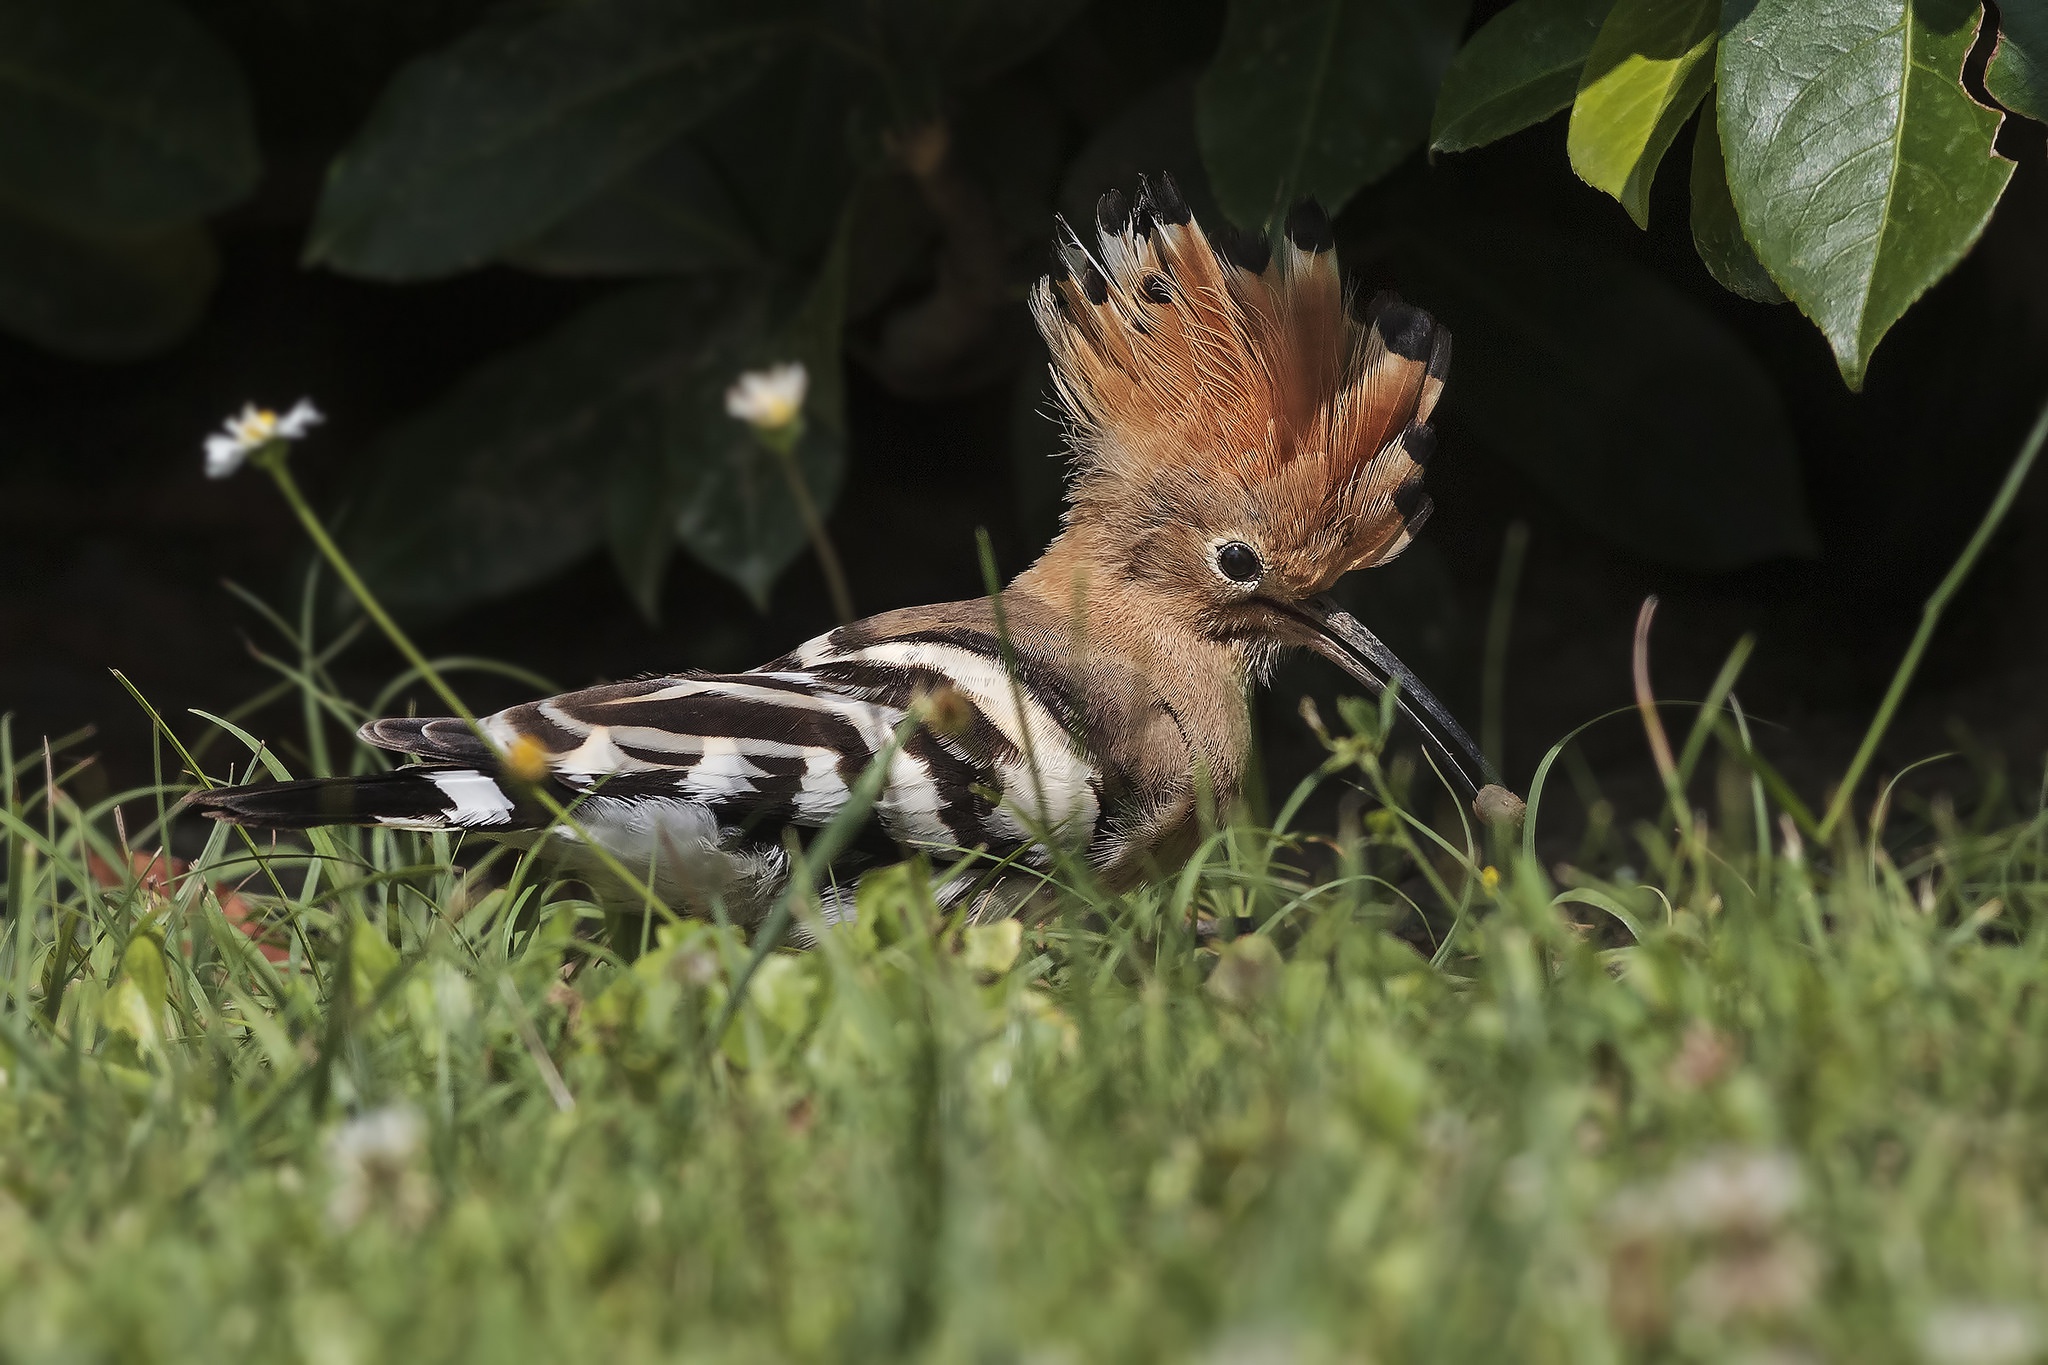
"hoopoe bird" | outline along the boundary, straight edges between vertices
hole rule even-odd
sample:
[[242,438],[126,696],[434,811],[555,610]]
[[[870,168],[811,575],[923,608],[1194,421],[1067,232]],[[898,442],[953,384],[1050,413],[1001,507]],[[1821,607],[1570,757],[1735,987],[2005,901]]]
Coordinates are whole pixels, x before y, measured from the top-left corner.
[[[1495,777],[1451,715],[1378,639],[1325,594],[1345,573],[1390,562],[1432,510],[1422,479],[1435,443],[1429,419],[1445,384],[1452,339],[1429,315],[1386,294],[1353,317],[1326,215],[1311,202],[1290,211],[1278,239],[1202,230],[1170,177],[1130,200],[1115,190],[1101,199],[1093,250],[1061,222],[1052,271],[1030,296],[1069,431],[1072,463],[1063,527],[1044,554],[996,597],[895,610],[836,628],[747,673],[686,672],[606,684],[512,707],[481,719],[385,718],[361,727],[364,742],[420,761],[370,776],[258,784],[200,794],[191,805],[214,819],[274,830],[336,824],[532,835],[555,826],[557,842],[598,841],[675,908],[757,919],[775,901],[791,868],[788,833],[821,830],[846,806],[871,763],[887,765],[879,790],[832,881],[839,887],[861,862],[910,856],[1012,867],[1012,894],[977,890],[976,915],[1015,910],[1016,864],[1043,870],[1062,852],[1082,857],[1114,888],[1181,863],[1199,841],[1204,810],[1227,810],[1241,787],[1252,739],[1248,696],[1290,647],[1319,652],[1376,694],[1386,686],[1468,798]],[[574,829],[558,826],[530,789],[539,780],[573,813]],[[851,898],[822,887],[828,918]]]

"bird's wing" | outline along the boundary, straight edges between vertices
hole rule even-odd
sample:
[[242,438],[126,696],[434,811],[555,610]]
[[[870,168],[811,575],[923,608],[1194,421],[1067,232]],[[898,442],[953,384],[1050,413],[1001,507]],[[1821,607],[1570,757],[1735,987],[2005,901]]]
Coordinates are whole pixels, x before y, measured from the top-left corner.
[[[720,830],[777,842],[781,827],[821,828],[845,808],[864,771],[886,753],[888,775],[872,810],[869,832],[905,848],[940,850],[980,847],[1006,852],[1052,837],[1083,846],[1092,838],[1101,812],[1096,772],[1063,724],[1058,697],[1005,671],[994,637],[956,629],[853,642],[828,634],[761,671],[670,676],[604,685],[510,708],[483,719],[482,728],[501,753],[538,756],[594,829],[653,803],[685,802],[706,809]],[[374,720],[361,731],[368,743],[467,771],[495,772],[492,751],[459,719]],[[505,800],[471,801],[484,823],[503,825],[518,793],[508,788]],[[446,823],[465,823],[452,794]],[[922,703],[928,722],[904,724]]]

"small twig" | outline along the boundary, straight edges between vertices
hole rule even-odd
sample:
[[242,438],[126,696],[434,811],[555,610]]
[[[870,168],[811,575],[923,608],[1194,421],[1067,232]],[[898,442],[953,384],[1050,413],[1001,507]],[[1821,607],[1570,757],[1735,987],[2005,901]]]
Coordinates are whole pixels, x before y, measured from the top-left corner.
[[1643,600],[1636,623],[1632,655],[1632,672],[1636,706],[1642,718],[1652,755],[1662,779],[1676,804],[1682,805],[1682,793],[1678,787],[1678,768],[1667,734],[1661,722],[1650,678],[1648,649],[1650,629],[1660,599],[1653,594]]
[[1692,834],[1692,810],[1686,806],[1686,791],[1677,779],[1677,757],[1671,753],[1671,739],[1663,727],[1663,716],[1657,715],[1657,694],[1651,690],[1651,620],[1657,619],[1657,592],[1642,601],[1642,610],[1636,613],[1636,644],[1630,656],[1630,666],[1636,682],[1636,710],[1642,714],[1642,730],[1651,742],[1651,757],[1657,761],[1657,776],[1662,779],[1681,833]]

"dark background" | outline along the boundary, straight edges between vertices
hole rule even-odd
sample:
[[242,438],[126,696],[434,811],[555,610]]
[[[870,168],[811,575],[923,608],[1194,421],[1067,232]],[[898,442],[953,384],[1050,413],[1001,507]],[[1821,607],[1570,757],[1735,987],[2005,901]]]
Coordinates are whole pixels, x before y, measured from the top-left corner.
[[[2001,143],[2020,167],[1986,235],[1959,268],[1910,311],[1878,351],[1862,394],[1845,390],[1819,333],[1790,306],[1760,307],[1721,291],[1692,252],[1682,164],[1665,166],[1646,233],[1568,172],[1561,118],[1491,148],[1431,162],[1420,155],[1349,205],[1337,224],[1349,263],[1400,213],[1406,196],[1453,186],[1478,212],[1522,215],[1646,266],[1722,320],[1765,365],[1792,426],[1818,555],[1707,575],[1649,561],[1558,505],[1461,421],[1457,369],[1439,414],[1442,453],[1429,473],[1439,509],[1420,545],[1400,564],[1353,581],[1354,604],[1477,731],[1483,636],[1507,528],[1530,528],[1506,668],[1506,774],[1518,786],[1566,730],[1627,701],[1630,630],[1642,595],[1662,594],[1652,657],[1661,695],[1698,697],[1740,634],[1760,637],[1738,695],[1769,728],[1762,746],[1812,801],[1848,759],[1932,588],[1972,531],[2043,398],[2048,180],[2038,128],[2010,120]],[[360,122],[393,66],[459,32],[477,5],[398,7],[348,45],[293,5],[221,3],[193,8],[243,60],[255,93],[266,171],[256,196],[215,222],[223,262],[217,294],[198,329],[162,356],[119,365],[80,364],[0,336],[0,708],[13,712],[17,742],[95,726],[86,745],[113,784],[147,779],[149,725],[108,673],[118,667],[188,734],[204,728],[185,708],[223,711],[275,680],[247,648],[277,643],[221,582],[230,579],[293,611],[308,561],[302,535],[261,477],[210,483],[201,476],[200,439],[243,400],[314,396],[332,419],[292,458],[323,508],[347,504],[375,435],[432,403],[477,362],[548,331],[616,284],[539,277],[498,265],[436,283],[387,285],[301,267],[299,256],[325,164]],[[863,611],[979,594],[974,530],[986,526],[1007,574],[1038,552],[1053,524],[1042,457],[1017,438],[1018,383],[1038,383],[1020,296],[988,372],[911,396],[856,358],[848,363],[849,469],[830,523]],[[542,585],[418,626],[429,653],[491,654],[570,686],[654,669],[747,667],[832,624],[822,582],[806,555],[779,581],[767,614],[687,555],[670,564],[659,625],[637,613],[603,554]],[[1927,780],[1970,797],[2004,774],[2030,808],[2048,741],[2042,706],[2048,489],[2030,487],[1950,614],[1880,758],[1881,771],[1941,749],[1966,749]],[[1202,63],[1223,23],[1220,6],[1096,6],[1009,79],[1041,92],[1069,158],[1143,93]],[[1340,690],[1320,664],[1287,667],[1264,711],[1274,781],[1286,781],[1314,756],[1293,707],[1302,693]],[[1653,780],[1639,727],[1621,719],[1590,733],[1585,771],[1626,805],[1646,798]],[[366,697],[397,669],[396,655],[367,640],[340,663],[342,680]],[[290,755],[302,731],[295,701],[250,722]],[[517,685],[482,678],[463,685],[480,707],[518,700]],[[1018,290],[1043,258],[1021,253],[1009,269]],[[1569,798],[1556,807],[1564,832],[1579,818]]]

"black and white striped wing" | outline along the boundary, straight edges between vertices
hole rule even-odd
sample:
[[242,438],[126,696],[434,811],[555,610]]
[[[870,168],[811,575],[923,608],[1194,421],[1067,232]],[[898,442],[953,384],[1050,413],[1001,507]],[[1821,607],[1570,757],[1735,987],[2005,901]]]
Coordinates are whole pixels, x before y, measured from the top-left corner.
[[[1064,704],[1048,684],[1011,683],[991,637],[959,630],[934,636],[849,642],[833,631],[765,669],[740,674],[661,677],[601,686],[507,709],[484,719],[482,727],[503,752],[538,748],[587,829],[624,861],[669,858],[681,850],[779,857],[783,828],[822,828],[846,806],[864,771],[905,731],[863,832],[866,842],[943,853],[980,847],[1004,856],[1046,837],[1077,847],[1091,842],[1101,815],[1100,779],[1057,712]],[[538,822],[518,808],[515,792],[487,777],[490,754],[460,720],[375,721],[362,732],[371,743],[451,766],[433,775],[447,798],[443,810],[423,819],[396,818],[386,823],[488,828]],[[947,730],[905,724],[920,698],[952,691]]]

